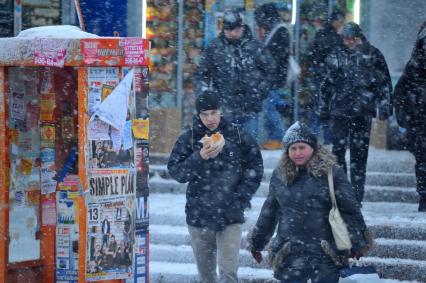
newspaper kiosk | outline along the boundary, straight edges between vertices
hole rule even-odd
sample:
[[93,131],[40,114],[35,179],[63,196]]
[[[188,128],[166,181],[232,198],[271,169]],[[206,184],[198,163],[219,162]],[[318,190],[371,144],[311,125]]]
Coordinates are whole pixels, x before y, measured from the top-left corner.
[[0,273],[0,282],[148,282],[148,243],[149,239],[147,202],[148,192],[148,132],[149,126],[148,101],[148,42],[141,38],[100,37],[83,32],[79,28],[70,26],[31,28],[14,38],[0,38]]

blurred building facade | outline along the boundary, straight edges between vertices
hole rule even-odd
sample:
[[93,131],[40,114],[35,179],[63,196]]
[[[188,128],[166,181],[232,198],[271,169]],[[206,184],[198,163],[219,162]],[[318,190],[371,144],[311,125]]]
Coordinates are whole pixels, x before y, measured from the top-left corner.
[[[0,0],[0,37],[12,37],[18,34],[22,30],[39,26],[68,24],[73,25],[79,25],[77,14],[75,8],[74,0]],[[142,1],[136,0],[116,0],[96,1],[82,0],[80,3],[87,31],[102,36],[113,36],[114,32],[118,32],[120,36],[141,36],[141,9]]]

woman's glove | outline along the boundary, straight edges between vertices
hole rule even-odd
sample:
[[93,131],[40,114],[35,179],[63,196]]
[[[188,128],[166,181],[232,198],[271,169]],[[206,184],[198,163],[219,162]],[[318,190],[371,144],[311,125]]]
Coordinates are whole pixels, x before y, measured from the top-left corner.
[[253,257],[256,261],[257,263],[261,263],[263,259],[262,256],[261,252],[260,251],[256,251],[252,250],[251,253]]

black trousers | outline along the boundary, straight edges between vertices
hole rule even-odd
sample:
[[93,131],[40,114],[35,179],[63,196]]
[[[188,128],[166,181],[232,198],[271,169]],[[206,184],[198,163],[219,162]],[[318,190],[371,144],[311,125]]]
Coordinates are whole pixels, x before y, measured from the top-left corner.
[[350,178],[352,186],[355,191],[357,199],[360,203],[363,199],[366,176],[366,170],[370,137],[372,116],[367,116],[365,117],[348,118],[346,117],[333,117],[331,120],[332,141],[333,145],[332,152],[337,158],[338,163],[347,173],[347,169],[345,157],[346,150],[349,145],[350,153]]
[[422,199],[426,200],[426,126],[424,121],[421,123],[419,123],[410,129],[409,140],[414,142],[413,151],[414,149],[413,155],[414,154],[416,162],[415,166],[415,170],[417,185],[417,191]]

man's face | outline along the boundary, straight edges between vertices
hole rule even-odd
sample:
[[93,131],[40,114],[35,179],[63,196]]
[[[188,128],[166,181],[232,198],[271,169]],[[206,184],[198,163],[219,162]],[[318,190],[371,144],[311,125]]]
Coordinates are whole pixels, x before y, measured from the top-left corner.
[[221,111],[218,109],[214,110],[207,110],[203,111],[199,114],[200,116],[200,118],[204,126],[205,126],[211,131],[212,131],[218,128],[221,118]]
[[239,26],[231,30],[232,29],[224,29],[224,34],[227,39],[232,40],[237,40],[241,38],[243,34],[244,28],[243,26]]
[[352,50],[356,49],[357,46],[362,42],[360,38],[356,37],[348,37],[343,39],[345,46]]
[[332,25],[338,34],[340,34],[341,31],[344,25],[345,21],[343,18],[342,19],[336,20],[335,19],[332,23]]
[[264,28],[259,26],[258,25],[257,30],[260,40],[261,39],[262,41],[265,37],[266,32]]

